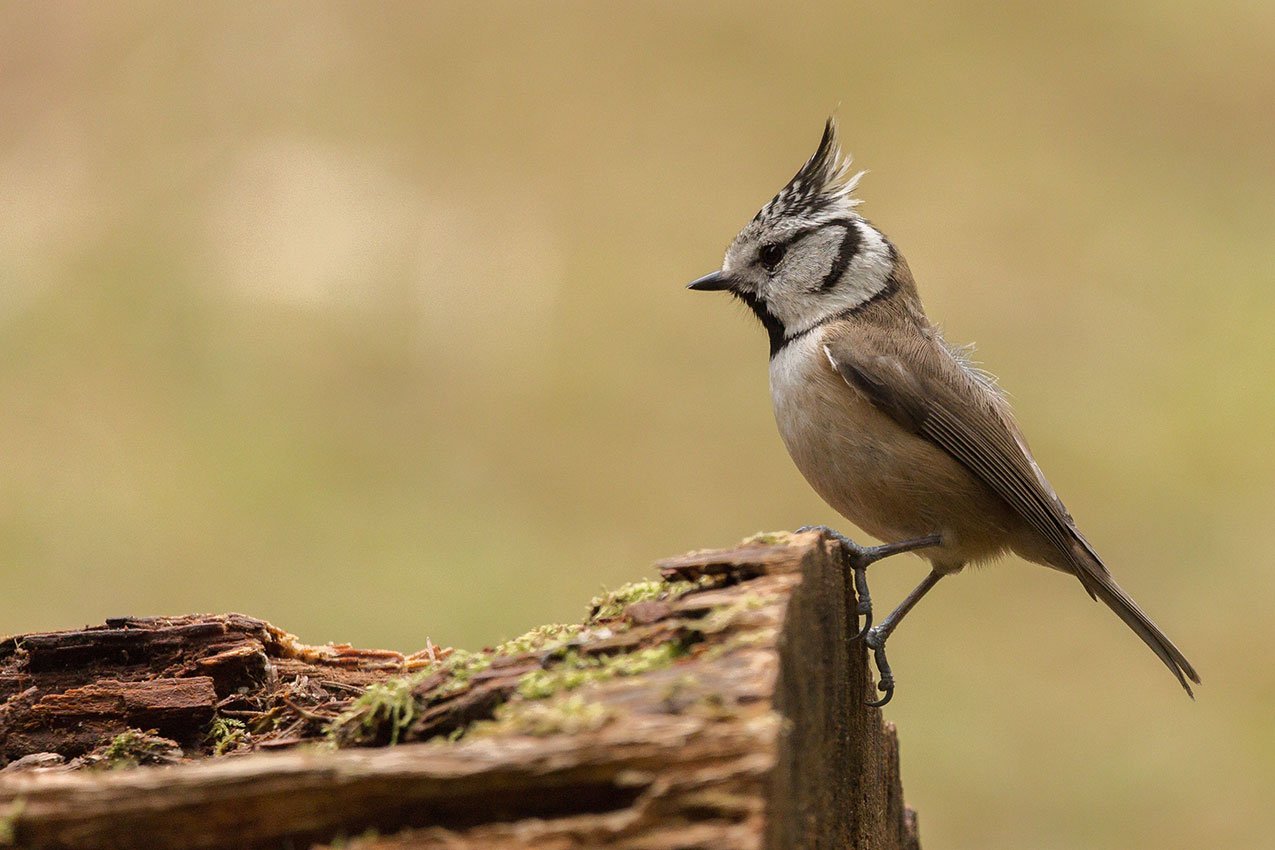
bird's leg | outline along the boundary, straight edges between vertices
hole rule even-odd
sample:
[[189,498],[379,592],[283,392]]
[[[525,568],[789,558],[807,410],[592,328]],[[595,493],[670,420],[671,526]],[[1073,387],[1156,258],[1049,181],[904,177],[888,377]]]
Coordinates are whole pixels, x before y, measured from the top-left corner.
[[796,533],[817,529],[840,543],[848,565],[853,571],[856,600],[856,628],[858,628],[858,616],[865,616],[864,624],[853,639],[864,638],[872,626],[873,609],[866,576],[867,567],[885,557],[941,544],[941,537],[937,535],[868,547],[864,547],[842,534],[826,526],[802,526]]
[[894,693],[895,683],[885,652],[885,642],[904,617],[920,600],[926,593],[936,585],[943,574],[933,569],[880,624],[868,629],[864,642],[873,652],[880,679],[876,688],[885,695],[880,700],[868,702],[868,706],[880,707],[889,702]]

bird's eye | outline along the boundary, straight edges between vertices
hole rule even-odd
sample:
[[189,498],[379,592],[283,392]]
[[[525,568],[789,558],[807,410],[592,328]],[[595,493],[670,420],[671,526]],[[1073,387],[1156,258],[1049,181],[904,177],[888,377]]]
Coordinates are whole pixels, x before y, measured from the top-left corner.
[[779,244],[766,244],[760,248],[758,254],[761,264],[767,268],[773,270],[779,263],[782,259],[786,250],[786,246]]

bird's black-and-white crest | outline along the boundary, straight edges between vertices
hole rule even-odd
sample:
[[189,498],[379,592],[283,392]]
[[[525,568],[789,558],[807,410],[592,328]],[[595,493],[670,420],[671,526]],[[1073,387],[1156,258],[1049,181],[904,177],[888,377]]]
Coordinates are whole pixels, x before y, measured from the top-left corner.
[[852,159],[842,154],[838,141],[836,119],[829,117],[818,148],[786,186],[754,216],[754,222],[767,223],[783,218],[794,218],[816,221],[830,214],[834,216],[843,214],[861,202],[851,195],[865,172],[852,172]]

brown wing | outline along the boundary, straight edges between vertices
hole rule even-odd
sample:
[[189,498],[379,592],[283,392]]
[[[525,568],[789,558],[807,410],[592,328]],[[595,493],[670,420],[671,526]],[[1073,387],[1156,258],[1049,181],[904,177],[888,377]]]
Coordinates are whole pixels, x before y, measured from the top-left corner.
[[853,340],[835,341],[824,347],[830,363],[843,379],[907,429],[934,442],[983,481],[1046,540],[1052,543],[1091,593],[1093,573],[1107,571],[1077,529],[1055,492],[1040,472],[996,392],[935,341],[929,340],[905,352],[893,349],[889,340],[858,334]]
[[1063,556],[1058,566],[1069,566],[1091,596],[1104,602],[1150,647],[1191,695],[1188,680],[1199,683],[1199,676],[1183,654],[1118,585],[1083,536],[1038,467],[997,392],[934,339],[921,335],[905,350],[896,336],[866,332],[844,336],[823,347],[829,361],[842,378],[905,428],[934,442],[983,481]]

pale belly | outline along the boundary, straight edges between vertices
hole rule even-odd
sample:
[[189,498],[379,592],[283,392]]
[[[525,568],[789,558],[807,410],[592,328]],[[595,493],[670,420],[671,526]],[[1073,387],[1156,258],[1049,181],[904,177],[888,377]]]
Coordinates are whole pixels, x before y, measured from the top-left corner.
[[772,401],[779,432],[795,464],[818,494],[833,508],[872,536],[890,542],[939,534],[944,544],[918,553],[948,570],[999,555],[1024,532],[1023,523],[1011,509],[960,463],[929,441],[906,431],[843,381],[826,360],[816,333],[782,349],[771,362],[770,377]]

